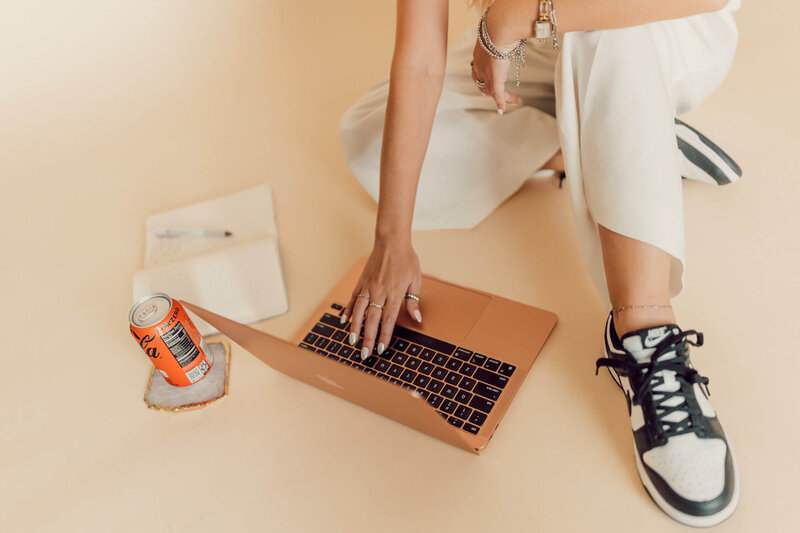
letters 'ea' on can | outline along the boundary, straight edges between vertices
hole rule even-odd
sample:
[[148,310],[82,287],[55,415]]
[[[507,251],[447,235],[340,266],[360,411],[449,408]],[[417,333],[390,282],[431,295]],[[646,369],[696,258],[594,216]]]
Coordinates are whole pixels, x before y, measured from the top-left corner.
[[141,347],[168,383],[174,386],[187,386],[197,382],[208,374],[213,364],[213,355],[182,305],[166,294],[158,293],[143,297],[133,305],[129,315],[131,333]]

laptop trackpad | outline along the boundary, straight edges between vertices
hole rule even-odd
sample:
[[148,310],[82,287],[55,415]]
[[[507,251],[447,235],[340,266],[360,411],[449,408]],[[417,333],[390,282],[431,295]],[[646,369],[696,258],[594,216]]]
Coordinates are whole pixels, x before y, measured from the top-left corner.
[[458,341],[463,340],[472,328],[490,300],[490,297],[465,288],[423,276],[420,294],[420,308],[423,320],[421,325],[412,319],[406,312],[401,313],[397,323],[406,326],[435,337],[438,335]]

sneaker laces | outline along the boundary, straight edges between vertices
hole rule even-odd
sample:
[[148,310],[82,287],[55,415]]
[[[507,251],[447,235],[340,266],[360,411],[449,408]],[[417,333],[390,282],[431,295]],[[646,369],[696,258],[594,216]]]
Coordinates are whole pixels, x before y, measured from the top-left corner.
[[[693,432],[702,437],[706,432],[693,391],[683,392],[682,382],[690,386],[696,383],[704,387],[709,397],[708,378],[699,374],[689,363],[688,344],[699,347],[703,345],[703,334],[694,330],[686,330],[677,334],[672,333],[658,344],[650,357],[649,361],[639,362],[632,358],[621,359],[601,358],[596,361],[596,376],[600,367],[608,367],[624,371],[629,378],[634,392],[632,403],[643,407],[644,415],[645,425],[656,444],[664,444],[672,436]],[[676,387],[669,391],[665,386],[668,372],[672,372]],[[688,339],[692,335],[696,336],[694,341]]]

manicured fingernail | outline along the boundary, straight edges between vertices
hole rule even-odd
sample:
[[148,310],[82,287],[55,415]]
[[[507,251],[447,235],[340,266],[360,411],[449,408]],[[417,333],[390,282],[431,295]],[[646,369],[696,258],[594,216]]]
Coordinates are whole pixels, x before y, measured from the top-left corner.
[[420,323],[421,323],[422,319],[419,309],[415,309],[417,310],[414,310],[414,316],[416,320]]
[[340,318],[340,324],[344,324],[345,323],[347,319],[347,315],[343,313]]
[[499,115],[503,115],[504,111],[503,110],[498,108],[497,111],[497,112]]
[[378,354],[382,354],[385,348],[385,347],[384,343],[380,342],[379,343],[377,348],[377,352]]
[[348,341],[351,346],[354,345],[357,339],[357,337],[355,333],[353,332],[351,332],[349,336]]
[[362,347],[361,353],[361,357],[362,361],[366,359],[369,355],[369,349],[366,347]]

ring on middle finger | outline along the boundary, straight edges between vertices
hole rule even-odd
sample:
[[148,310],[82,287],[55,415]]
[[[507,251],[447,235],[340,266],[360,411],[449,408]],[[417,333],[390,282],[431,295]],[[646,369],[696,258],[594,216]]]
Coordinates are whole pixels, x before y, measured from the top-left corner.
[[486,83],[482,81],[476,79],[475,82],[478,87],[482,89],[486,87]]
[[373,302],[370,302],[368,306],[369,307],[375,307],[381,309],[383,308],[383,305],[380,305]]
[[360,293],[356,296],[358,297],[365,298],[368,300],[370,299],[369,295],[364,293]]

